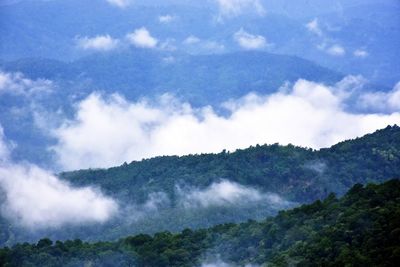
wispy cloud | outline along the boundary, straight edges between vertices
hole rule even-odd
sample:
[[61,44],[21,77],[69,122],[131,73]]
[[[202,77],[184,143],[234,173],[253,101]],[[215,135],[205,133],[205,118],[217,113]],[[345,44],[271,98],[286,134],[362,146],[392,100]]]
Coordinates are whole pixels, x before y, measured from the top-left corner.
[[205,208],[215,206],[229,206],[233,205],[238,206],[262,201],[264,204],[276,209],[287,207],[291,202],[286,201],[276,194],[270,193],[263,193],[254,188],[241,185],[237,183],[226,180],[221,180],[223,181],[213,183],[209,187],[202,189],[193,189],[185,190],[178,187],[178,194],[180,198],[180,203],[186,208]]
[[366,93],[361,96],[359,100],[359,105],[364,108],[378,112],[383,112],[387,113],[394,112],[400,112],[400,82],[395,85],[395,86],[391,91],[387,92],[372,92]]
[[9,94],[25,96],[31,96],[36,94],[45,93],[49,93],[54,89],[54,85],[52,81],[45,79],[41,79],[33,80],[26,77],[21,73],[17,72],[4,72],[0,71],[0,94]]
[[[321,26],[320,20],[318,18],[314,18],[314,19],[308,22],[305,26],[309,32],[316,36],[318,40],[319,44],[316,47],[320,50],[332,56],[337,57],[341,57],[345,56],[346,52],[345,46],[338,44],[337,40],[334,40],[328,36],[330,34],[326,34],[326,33]],[[331,29],[331,27],[325,25],[325,28],[328,27],[328,31],[333,29]]]
[[119,43],[119,39],[114,39],[109,35],[99,35],[91,38],[89,37],[80,37],[76,38],[78,47],[85,50],[109,51],[118,47]]
[[260,0],[215,0],[218,5],[220,12],[220,16],[223,17],[232,17],[240,15],[246,12],[255,12],[259,15],[265,15],[266,11]]
[[167,24],[173,22],[175,19],[176,21],[176,16],[171,15],[167,14],[167,15],[158,16],[160,17],[158,19],[160,23]]
[[200,42],[202,40],[197,37],[193,35],[191,35],[187,37],[183,42],[184,44],[189,45],[196,44]]
[[333,45],[326,49],[326,52],[331,55],[334,56],[344,56],[346,53],[346,51],[344,47],[340,45],[336,44],[334,45]]
[[255,50],[265,48],[267,45],[267,41],[265,37],[260,35],[253,35],[247,32],[242,29],[241,29],[234,34],[234,40],[243,48],[249,50]]
[[[373,113],[357,113],[349,112],[345,109],[348,94],[343,93],[344,81],[332,87],[300,79],[288,90],[265,96],[251,94],[241,99],[231,101],[227,106],[229,115],[221,116],[210,107],[194,108],[189,103],[183,103],[167,95],[163,96],[157,103],[145,101],[130,102],[118,95],[105,95],[93,94],[79,103],[74,118],[53,131],[54,136],[58,141],[53,149],[62,167],[68,169],[115,166],[124,162],[162,155],[179,155],[210,152],[219,152],[224,149],[233,150],[256,144],[272,143],[293,144],[315,148],[326,147],[343,140],[360,136],[391,124],[400,123],[400,114],[396,112],[387,114]],[[352,86],[347,78],[345,87]]]
[[1,125],[0,126],[0,165],[8,161],[10,157],[10,144],[6,142],[4,134],[4,131]]
[[154,48],[158,45],[158,40],[152,36],[151,35],[149,31],[144,27],[137,29],[133,32],[126,35],[126,36],[130,43],[137,47],[142,48]]
[[132,0],[106,0],[108,3],[114,6],[121,8],[125,8],[129,6],[132,2]]
[[306,27],[310,32],[319,36],[322,36],[323,34],[319,24],[319,22],[317,18],[314,18],[314,19],[306,24]]
[[202,52],[209,53],[220,53],[225,51],[225,45],[217,41],[213,40],[203,40],[193,35],[189,35],[182,43],[187,47],[193,49],[195,53],[204,53]]
[[356,57],[360,58],[364,58],[369,56],[369,54],[366,50],[362,49],[358,49],[354,51],[353,54]]

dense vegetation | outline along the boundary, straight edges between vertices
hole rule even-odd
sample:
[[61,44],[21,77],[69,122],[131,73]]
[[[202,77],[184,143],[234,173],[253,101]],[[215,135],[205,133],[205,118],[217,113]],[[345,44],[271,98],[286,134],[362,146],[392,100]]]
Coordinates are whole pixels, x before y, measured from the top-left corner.
[[192,231],[187,229],[178,234],[167,232],[158,233],[153,236],[142,234],[122,239],[117,242],[85,243],[79,240],[54,243],[48,239],[42,239],[36,244],[20,244],[0,250],[0,266],[199,266],[204,263],[216,260],[225,262],[234,266],[249,264],[275,266],[395,266],[400,260],[400,180],[392,180],[380,185],[370,184],[364,188],[361,184],[356,184],[340,200],[332,193],[324,200],[290,210],[281,212],[275,217],[258,222],[254,221],[238,224],[225,224],[206,229]]
[[284,146],[276,144],[251,147],[231,153],[224,151],[218,154],[191,155],[182,157],[172,156],[159,157],[123,165],[115,168],[95,170],[85,170],[63,173],[62,177],[79,186],[94,184],[100,186],[103,191],[110,195],[124,196],[127,200],[144,201],[150,192],[166,191],[172,198],[176,184],[182,183],[200,187],[205,187],[220,179],[227,179],[245,185],[257,187],[265,191],[278,193],[292,201],[301,202],[313,201],[320,198],[324,198],[330,191],[343,195],[354,183],[380,182],[400,176],[400,127],[395,125],[357,139],[343,142],[326,149],[315,150],[298,147],[292,145]]
[[[166,230],[174,232],[187,228],[196,229],[224,223],[238,223],[250,219],[259,220],[276,214],[278,210],[292,207],[297,204],[307,203],[324,198],[331,192],[342,195],[355,183],[383,182],[388,179],[400,177],[400,127],[392,126],[361,138],[340,143],[330,148],[317,151],[293,146],[268,145],[251,147],[231,153],[227,152],[215,154],[192,155],[181,157],[160,157],[136,162],[105,170],[86,170],[64,173],[60,176],[76,186],[99,186],[104,193],[117,199],[123,208],[121,214],[106,224],[98,224],[82,226],[65,226],[61,229],[43,229],[32,232],[21,228],[4,218],[0,218],[0,244],[9,246],[18,242],[35,242],[43,236],[60,240],[79,238],[85,241],[115,240],[124,236],[141,233],[150,234]],[[265,200],[250,202],[243,200],[231,204],[205,207],[183,208],[179,203],[181,196],[177,190],[177,186],[199,190],[206,190],[211,184],[220,182],[222,178],[240,185],[255,189],[264,194],[275,193],[288,203],[273,205]],[[149,211],[144,207],[153,193],[158,207]],[[134,206],[134,210],[124,209]]]

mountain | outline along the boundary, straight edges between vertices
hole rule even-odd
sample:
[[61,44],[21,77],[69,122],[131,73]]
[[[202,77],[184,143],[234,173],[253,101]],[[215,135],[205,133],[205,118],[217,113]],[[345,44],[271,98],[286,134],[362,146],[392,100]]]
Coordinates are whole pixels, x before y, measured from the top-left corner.
[[[126,43],[126,35],[141,27],[146,27],[155,38],[159,40],[159,49],[200,54],[230,53],[245,50],[235,40],[234,35],[242,29],[254,36],[263,36],[268,43],[263,50],[274,53],[292,55],[302,57],[339,72],[364,76],[371,81],[391,88],[400,78],[396,71],[399,67],[399,15],[400,5],[396,0],[374,1],[334,1],[328,4],[319,0],[315,1],[257,1],[264,6],[265,14],[261,15],[250,8],[245,13],[234,16],[223,16],[221,22],[221,8],[216,1],[208,1],[202,5],[195,1],[137,1],[132,5],[122,9],[109,5],[106,0],[29,1],[15,1],[14,4],[0,5],[0,16],[2,41],[0,45],[0,59],[14,60],[30,57],[49,58],[66,61],[72,61],[97,52],[79,47],[78,42],[79,38],[107,35]],[[317,34],[309,31],[305,26],[316,18],[318,29]],[[184,41],[190,36],[197,36],[197,42],[193,44]],[[168,22],[160,22],[160,16],[170,16]],[[341,47],[338,54],[330,48]]]
[[[18,144],[13,153],[17,160],[27,160],[42,165],[51,166],[52,156],[48,149],[54,142],[48,132],[38,129],[36,115],[38,111],[48,115],[62,113],[68,118],[73,117],[74,106],[78,100],[86,97],[94,91],[110,94],[117,93],[135,102],[144,97],[151,99],[166,93],[177,97],[181,100],[200,107],[211,105],[218,109],[224,101],[239,98],[251,92],[266,94],[275,92],[286,82],[293,82],[302,79],[332,84],[342,79],[343,75],[298,57],[279,55],[262,52],[240,52],[217,55],[191,55],[178,53],[129,49],[123,52],[119,52],[88,56],[69,63],[56,60],[31,58],[8,62],[0,62],[0,70],[7,73],[22,72],[25,78],[33,80],[50,80],[53,86],[51,92],[41,94],[37,97],[24,98],[19,95],[0,93],[0,122],[7,136],[14,142]],[[35,109],[25,112],[22,117],[20,112],[14,112],[22,107]]]
[[259,145],[230,153],[224,151],[218,154],[206,154],[182,156],[168,156],[132,162],[115,168],[94,170],[83,170],[63,173],[59,176],[77,186],[96,184],[108,194],[124,191],[133,200],[144,201],[137,197],[161,190],[172,193],[176,184],[180,182],[203,188],[220,179],[227,179],[244,185],[258,187],[264,190],[278,193],[292,201],[299,202],[306,202],[325,197],[328,192],[344,194],[354,183],[381,182],[389,178],[394,178],[400,175],[400,170],[397,164],[400,160],[400,127],[395,125],[357,139],[345,141],[326,149],[316,150],[292,146],[270,145]]
[[183,53],[140,50],[142,49],[129,49],[123,52],[91,55],[69,63],[49,59],[29,58],[0,64],[4,72],[21,72],[31,79],[48,79],[60,83],[62,88],[57,94],[62,99],[76,92],[76,88],[85,84],[87,93],[95,90],[113,93],[117,92],[131,99],[135,99],[168,93],[173,94],[195,105],[219,104],[230,99],[240,97],[250,92],[265,94],[274,92],[286,82],[294,82],[299,79],[303,79],[330,84],[337,82],[342,79],[344,75],[320,66],[312,62],[293,56],[280,55],[263,52],[249,51],[215,55],[190,55]]
[[400,215],[400,180],[392,180],[380,185],[370,184],[365,187],[357,183],[340,200],[332,193],[324,200],[279,213],[276,217],[271,217],[258,222],[254,221],[238,224],[227,224],[215,226],[209,229],[195,230],[186,229],[180,233],[161,232],[151,236],[143,234],[127,237],[115,242],[84,243],[80,240],[53,243],[50,239],[42,239],[36,244],[20,244],[0,250],[0,263],[4,266],[149,266],[310,266],[395,266],[400,259],[399,251]]
[[80,238],[86,240],[113,240],[133,233],[152,233],[165,230],[178,231],[188,227],[193,228],[209,227],[218,223],[235,222],[242,222],[248,219],[259,219],[276,214],[278,210],[324,198],[331,192],[341,195],[356,183],[382,182],[388,179],[400,177],[400,126],[389,126],[384,129],[357,139],[343,142],[326,149],[316,150],[292,146],[269,145],[257,146],[230,153],[192,155],[180,157],[160,157],[134,162],[110,169],[85,170],[63,173],[59,177],[75,187],[93,186],[117,200],[121,207],[119,215],[107,223],[89,225],[80,227],[66,226],[61,229],[40,229],[34,232],[25,230],[5,218],[0,221],[2,235],[0,240],[2,244],[11,244],[24,241],[34,241],[43,236],[48,236],[54,239]]

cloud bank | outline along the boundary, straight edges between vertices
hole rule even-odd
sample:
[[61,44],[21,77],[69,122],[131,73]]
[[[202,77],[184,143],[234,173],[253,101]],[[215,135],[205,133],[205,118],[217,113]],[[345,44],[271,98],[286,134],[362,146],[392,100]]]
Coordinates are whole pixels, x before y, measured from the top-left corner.
[[224,107],[228,110],[228,115],[222,117],[210,107],[194,108],[189,104],[177,100],[167,94],[154,102],[145,101],[130,102],[119,95],[102,95],[94,93],[77,104],[75,116],[71,120],[65,121],[61,127],[53,130],[53,136],[59,141],[52,148],[61,167],[67,170],[94,167],[108,167],[122,164],[123,162],[163,155],[178,155],[219,152],[225,149],[232,151],[239,148],[244,148],[257,144],[274,143],[291,144],[314,148],[328,147],[340,141],[361,136],[392,124],[400,124],[400,112],[393,112],[388,114],[372,113],[354,113],[346,110],[346,103],[351,94],[344,92],[360,86],[349,77],[332,87],[300,79],[292,86],[273,94],[265,96],[250,94],[243,98],[225,103]]
[[255,50],[264,48],[268,45],[267,44],[266,38],[260,35],[253,35],[247,32],[242,29],[239,30],[239,31],[234,34],[234,40],[243,48],[249,50]]
[[158,41],[156,38],[152,37],[149,31],[144,27],[137,29],[133,32],[126,35],[126,36],[130,43],[139,48],[155,48],[157,45]]
[[395,85],[395,86],[391,91],[387,92],[374,92],[366,93],[360,97],[359,101],[359,105],[364,108],[378,112],[390,113],[391,112],[400,112],[400,82]]
[[88,187],[84,188],[74,188],[65,182],[60,180],[48,172],[32,165],[11,165],[0,166],[0,184],[2,188],[6,193],[6,200],[2,207],[3,214],[25,227],[33,228],[52,227],[58,227],[65,224],[76,224],[100,222],[101,223],[110,219],[117,212],[117,204],[110,198],[105,197],[100,193]]
[[109,51],[118,47],[119,43],[119,40],[115,39],[108,35],[98,35],[98,36],[91,38],[87,37],[79,38],[77,40],[78,47],[85,50]]
[[28,228],[33,230],[41,228],[52,228],[61,226],[67,224],[102,223],[108,220],[118,212],[118,204],[113,200],[105,196],[100,192],[89,187],[79,188],[74,188],[66,182],[60,180],[55,176],[49,172],[31,164],[18,164],[10,162],[10,147],[4,137],[3,131],[0,125],[0,189],[3,193],[3,197],[1,205],[1,212],[3,216],[17,223],[17,225]]

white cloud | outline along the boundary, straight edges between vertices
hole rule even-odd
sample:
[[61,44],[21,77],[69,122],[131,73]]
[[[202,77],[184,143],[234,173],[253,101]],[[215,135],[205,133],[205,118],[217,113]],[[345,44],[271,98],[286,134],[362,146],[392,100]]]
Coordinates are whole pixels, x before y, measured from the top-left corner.
[[355,57],[364,58],[368,56],[369,56],[369,54],[366,50],[362,49],[359,49],[355,50],[353,54]]
[[208,52],[216,53],[220,53],[224,51],[225,51],[225,46],[222,44],[216,41],[207,40],[207,41],[202,42],[200,46],[202,50],[204,50]]
[[392,112],[400,112],[400,82],[395,85],[395,87],[389,92],[376,92],[366,93],[360,97],[358,104],[362,107],[373,111],[389,113]]
[[156,38],[152,37],[149,31],[144,27],[137,29],[132,33],[128,34],[127,33],[127,38],[130,42],[132,44],[137,47],[142,48],[155,48],[157,45],[158,41]]
[[99,35],[92,38],[87,37],[77,38],[77,43],[79,48],[86,50],[87,50],[110,51],[118,47],[119,43],[119,40],[115,39],[108,35]]
[[198,37],[191,35],[187,37],[183,42],[183,44],[187,45],[191,45],[196,44],[200,42],[201,42],[201,38],[200,40]]
[[267,47],[267,43],[266,38],[260,35],[253,35],[248,33],[242,29],[239,30],[239,31],[234,34],[234,40],[243,48],[249,50],[261,49]]
[[290,203],[284,200],[276,194],[268,193],[263,193],[254,188],[244,186],[227,180],[223,180],[212,184],[210,186],[202,190],[197,189],[185,190],[178,188],[178,194],[180,197],[180,203],[186,208],[196,208],[200,207],[205,208],[212,206],[244,205],[254,202],[259,202],[261,201],[267,205],[277,208],[281,208],[290,204]]
[[10,156],[10,145],[6,142],[4,134],[4,131],[1,125],[0,126],[0,164],[1,164],[8,161]]
[[173,51],[177,50],[177,48],[175,44],[176,42],[176,40],[172,38],[169,38],[160,43],[159,48],[162,50],[169,51]]
[[121,217],[129,222],[137,221],[149,217],[158,215],[160,211],[164,210],[171,207],[171,201],[166,193],[162,192],[151,192],[148,196],[146,201],[142,204],[131,204],[125,207],[123,211],[119,212]]
[[231,17],[240,15],[246,12],[255,12],[259,15],[265,15],[266,12],[260,0],[215,0],[217,3],[219,7],[220,12],[220,16],[227,17]]
[[100,192],[89,187],[81,188],[76,188],[61,180],[49,172],[31,164],[15,164],[10,161],[10,146],[5,139],[1,125],[0,126],[0,186],[5,198],[1,205],[1,212],[3,216],[10,219],[21,226],[33,229],[52,227],[58,227],[65,224],[81,224],[86,223],[105,222],[118,212],[118,206],[114,200],[105,196]]
[[112,199],[108,198],[88,187],[84,188],[74,188],[65,182],[60,180],[50,173],[35,166],[29,165],[25,166],[19,165],[6,165],[0,167],[0,185],[6,193],[6,200],[3,204],[2,209],[4,215],[11,218],[23,226],[31,228],[52,227],[56,227],[66,224],[78,224],[85,223],[104,222],[111,218],[113,214],[117,212],[117,205]]
[[59,141],[53,148],[62,167],[66,169],[74,169],[94,167],[106,167],[118,165],[124,162],[162,155],[181,155],[197,153],[216,152],[245,148],[251,145],[269,143],[293,144],[315,148],[327,147],[341,141],[363,135],[395,123],[400,124],[400,114],[350,113],[345,108],[347,94],[342,93],[343,82],[333,87],[304,80],[299,80],[287,91],[265,96],[251,94],[241,99],[229,102],[230,114],[226,116],[220,116],[210,107],[195,109],[189,105],[165,96],[157,103],[151,104],[145,101],[132,103],[117,95],[107,96],[93,94],[78,104],[74,119],[66,122],[52,133]]
[[319,36],[322,36],[322,30],[320,28],[319,23],[317,18],[314,18],[313,20],[306,24],[306,28],[311,32]]
[[116,6],[120,8],[125,8],[130,5],[132,1],[130,0],[105,0],[112,5]]
[[233,266],[229,264],[225,262],[224,262],[221,260],[216,260],[218,261],[210,262],[202,263],[201,267],[231,267]]
[[167,64],[171,64],[176,62],[176,58],[172,56],[166,56],[168,57],[164,57],[162,60],[163,62]]
[[191,35],[190,34],[183,42],[183,44],[187,46],[191,52],[196,53],[220,53],[225,51],[225,45],[217,41],[213,40],[203,40],[195,36]]
[[[219,254],[216,258],[216,260],[209,261],[211,260],[206,261],[201,264],[201,267],[233,267],[238,266],[235,264],[233,265],[223,261],[222,259],[221,261]],[[259,265],[249,264],[247,264],[242,266],[246,267],[260,267]]]
[[35,94],[44,93],[50,93],[53,89],[53,82],[49,80],[45,79],[41,79],[33,80],[25,77],[22,73],[18,73],[4,72],[0,71],[0,95],[3,93],[26,96],[31,96]]
[[158,18],[160,23],[167,24],[175,20],[176,18],[175,16],[171,15],[162,15],[164,16],[159,16],[159,18]]
[[326,50],[327,53],[333,56],[344,56],[346,53],[345,49],[341,46],[336,44],[337,45],[333,45]]

